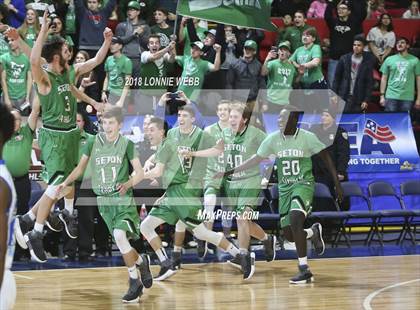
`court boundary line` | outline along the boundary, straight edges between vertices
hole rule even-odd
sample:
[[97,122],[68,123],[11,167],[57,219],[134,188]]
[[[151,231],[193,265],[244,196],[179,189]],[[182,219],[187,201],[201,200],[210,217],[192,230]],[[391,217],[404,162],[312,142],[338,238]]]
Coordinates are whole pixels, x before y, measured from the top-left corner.
[[[116,268],[114,269],[121,268],[128,268],[125,266],[106,266],[104,267],[88,267],[68,268],[46,269],[28,270],[12,271],[13,274],[18,273],[26,273],[42,271],[61,271],[84,270],[92,270],[103,269]],[[323,258],[317,258],[317,260],[331,260],[354,259],[378,258],[399,257],[405,257],[420,256],[420,254],[411,254],[409,255],[398,255],[376,256],[371,256],[349,257]],[[224,262],[215,262],[193,263],[186,263],[183,265],[192,266],[197,265],[220,264],[228,264],[225,260]],[[277,261],[295,261],[298,259],[286,259],[284,260],[274,260]],[[265,262],[264,260],[255,262]],[[156,264],[150,266],[160,266]]]
[[389,289],[390,289],[412,283],[420,281],[420,278],[416,279],[408,281],[396,283],[392,285],[387,286],[373,292],[366,297],[363,302],[363,308],[366,310],[372,310],[371,303],[374,298],[381,293]]
[[12,272],[12,274],[16,277],[22,278],[24,279],[33,280],[34,278],[26,276],[20,275],[22,274],[17,274],[16,272]]

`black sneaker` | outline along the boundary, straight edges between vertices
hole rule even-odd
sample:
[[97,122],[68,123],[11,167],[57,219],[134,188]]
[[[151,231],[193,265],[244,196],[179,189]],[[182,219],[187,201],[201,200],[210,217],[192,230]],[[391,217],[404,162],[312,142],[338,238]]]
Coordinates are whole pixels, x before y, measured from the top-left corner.
[[250,279],[253,275],[255,271],[255,253],[251,252],[246,253],[248,254],[240,254],[241,265],[243,274],[243,279],[246,280]]
[[196,239],[197,245],[197,254],[199,259],[204,259],[207,253],[208,249],[207,242],[202,240]]
[[182,252],[174,252],[176,251],[172,252],[172,262],[174,269],[178,270],[181,269],[182,257]]
[[263,241],[265,257],[267,262],[271,262],[271,261],[275,260],[276,254],[276,242],[277,240],[275,235],[268,235],[268,239]]
[[129,281],[129,288],[126,294],[122,297],[122,301],[125,303],[135,303],[139,302],[139,300],[142,294],[143,288],[143,286],[140,280],[141,279],[134,279],[130,278]]
[[29,248],[32,259],[40,263],[43,263],[47,261],[47,258],[44,249],[43,244],[43,240],[44,234],[40,232],[33,230],[32,231],[25,234],[24,237],[25,240],[28,248]]
[[78,235],[77,232],[77,226],[76,217],[70,214],[68,210],[65,209],[60,212],[58,217],[62,222],[64,225],[65,230],[68,236],[72,239],[76,239]]
[[233,267],[238,269],[241,270],[242,270],[241,262],[241,258],[240,254],[238,254],[232,259],[227,261],[227,263]]
[[322,225],[319,223],[314,223],[311,228],[313,231],[313,235],[311,238],[311,240],[314,246],[315,250],[315,252],[319,255],[323,255],[323,254],[325,250],[325,244],[322,235]]
[[308,265],[299,265],[298,268],[299,268],[299,272],[294,277],[289,280],[289,283],[294,284],[306,284],[310,283],[314,281],[314,279],[313,275],[309,269]]
[[50,213],[46,221],[46,224],[49,229],[55,232],[60,232],[62,231],[64,227],[63,223],[59,218],[58,214],[53,212],[51,213]]
[[138,268],[140,272],[141,281],[145,288],[149,288],[152,286],[153,282],[153,276],[150,269],[150,259],[148,255],[144,254],[142,254],[141,257],[143,261],[138,267]]
[[161,267],[160,271],[158,275],[155,279],[157,281],[162,281],[170,277],[176,273],[178,271],[174,269],[172,265],[172,261],[169,259],[164,260],[166,261],[161,262]]
[[31,220],[28,215],[18,215],[16,217],[14,231],[16,239],[16,240],[21,248],[25,249],[29,248],[28,247],[24,238],[24,235],[27,233],[32,229],[34,225],[34,221]]

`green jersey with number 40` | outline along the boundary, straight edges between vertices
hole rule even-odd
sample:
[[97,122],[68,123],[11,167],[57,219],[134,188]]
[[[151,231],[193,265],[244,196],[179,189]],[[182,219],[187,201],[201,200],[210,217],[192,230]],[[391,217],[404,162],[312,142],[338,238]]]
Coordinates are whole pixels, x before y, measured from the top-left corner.
[[[117,192],[116,186],[129,180],[129,167],[130,161],[139,156],[137,156],[133,142],[120,134],[116,141],[110,142],[107,141],[105,135],[102,133],[97,135],[94,139],[89,140],[82,153],[90,157],[89,165],[91,165],[92,175],[92,188],[96,195],[103,196],[114,196]],[[131,196],[132,192],[132,188],[126,193]]]
[[325,145],[312,133],[302,129],[297,129],[295,135],[291,136],[284,136],[280,131],[276,131],[269,135],[262,143],[256,154],[261,157],[268,157],[273,154],[276,158],[278,177],[278,185],[281,190],[288,190],[295,184],[314,184],[314,178],[312,172],[312,163],[311,156],[319,152],[325,148]]
[[[224,129],[223,134],[225,146],[224,151],[224,165],[228,171],[229,170],[234,169],[253,156],[259,148],[266,135],[263,131],[249,124],[241,133],[235,133],[229,128]],[[260,176],[260,170],[258,165],[254,167],[238,173],[234,173],[231,179],[233,180],[238,179],[245,179],[256,176]]]
[[180,133],[179,126],[168,131],[167,137],[163,142],[159,148],[156,155],[156,162],[159,162],[165,165],[165,168],[163,178],[163,185],[166,187],[176,184],[184,184],[189,183],[194,186],[201,187],[206,170],[207,162],[207,158],[193,157],[187,157],[181,156],[178,152],[181,150],[194,151],[206,149],[212,147],[215,143],[212,137],[197,127],[193,127],[192,131],[188,134]]
[[71,79],[74,74],[74,69],[72,66],[69,72],[65,70],[62,74],[56,74],[46,70],[51,84],[51,89],[48,95],[42,95],[37,91],[39,97],[42,110],[42,117],[43,125],[64,130],[70,129],[76,127],[77,102],[75,97],[71,93],[70,87],[72,83]]

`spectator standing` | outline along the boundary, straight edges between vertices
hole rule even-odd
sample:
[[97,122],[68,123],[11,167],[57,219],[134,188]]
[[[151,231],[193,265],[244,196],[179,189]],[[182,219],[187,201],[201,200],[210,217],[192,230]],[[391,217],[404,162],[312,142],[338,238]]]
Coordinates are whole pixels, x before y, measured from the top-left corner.
[[148,42],[148,38],[151,32],[149,27],[144,20],[140,18],[141,10],[141,5],[136,1],[130,1],[127,6],[126,21],[118,24],[116,30],[116,35],[121,39],[124,46],[122,52],[126,56],[131,60],[133,66],[133,70],[132,74],[133,78],[137,78],[140,76],[141,66],[140,55],[146,48]]
[[[85,5],[84,0],[74,0],[76,15],[81,30],[79,34],[79,49],[87,51],[89,54],[90,58],[94,58],[102,44],[104,39],[102,35],[105,29],[116,4],[116,0],[108,0],[103,7],[99,6],[101,0],[86,0],[87,6]],[[95,68],[95,72],[99,85],[99,89],[102,89],[102,82],[105,76],[103,63]]]
[[367,109],[373,87],[373,67],[375,60],[371,53],[363,51],[366,45],[366,41],[361,34],[353,39],[353,52],[342,56],[341,57],[338,63],[332,89],[337,94],[346,102],[344,112],[357,113]]
[[418,19],[420,18],[419,5],[419,1],[417,0],[412,0],[410,6],[408,10],[404,12],[402,18],[409,19]]
[[[323,143],[328,146],[327,149],[333,162],[337,172],[339,181],[348,181],[348,163],[350,159],[350,149],[347,132],[336,124],[336,114],[334,110],[330,108],[331,109],[325,109],[322,113],[320,125],[315,125],[310,129],[318,138]],[[333,180],[323,160],[313,160],[313,170],[316,183],[319,182],[326,184],[330,189],[331,193],[335,192]],[[313,157],[320,159],[317,154]]]
[[327,6],[326,0],[313,0],[311,4],[307,14],[307,17],[312,18],[324,18],[324,14]]
[[154,15],[155,25],[151,27],[151,32],[152,34],[156,34],[160,36],[160,42],[161,48],[164,48],[169,45],[169,44],[171,40],[171,36],[173,35],[174,29],[167,23],[168,19],[168,11],[164,8],[159,8],[155,10]]
[[256,42],[257,44],[257,56],[259,52],[259,46],[260,44],[263,40],[265,36],[264,31],[257,29],[241,28],[243,29],[235,28],[234,32],[237,39],[237,50],[239,53],[238,57],[243,56],[244,45],[247,40],[251,40]]
[[32,48],[40,30],[40,25],[38,15],[36,11],[32,9],[28,9],[26,12],[26,16],[24,21],[23,23],[18,29],[19,34],[26,43]]
[[7,7],[9,12],[8,19],[8,23],[11,27],[16,28],[20,27],[25,19],[26,13],[25,1],[23,0],[11,0],[9,1],[0,1],[6,3],[7,3]]
[[367,36],[367,40],[369,43],[369,47],[371,51],[374,55],[380,65],[384,62],[385,58],[390,54],[395,44],[396,37],[393,28],[392,19],[390,15],[385,13],[380,16],[377,24],[370,30]]
[[385,8],[385,1],[383,0],[378,0],[377,4],[376,2],[375,10],[372,11],[370,17],[372,19],[379,19],[381,15],[387,13],[387,11]]
[[215,43],[213,48],[214,48],[216,52],[214,64],[201,58],[203,54],[204,45],[201,41],[197,41],[191,44],[191,56],[176,56],[176,61],[183,69],[180,82],[178,89],[184,92],[187,97],[194,101],[199,97],[204,81],[204,77],[206,73],[220,70],[221,60],[221,46]]
[[[334,79],[336,67],[341,56],[351,52],[354,37],[362,27],[363,20],[366,18],[366,12],[365,5],[362,4],[353,8],[350,5],[348,1],[340,1],[337,6],[337,17],[333,17],[333,3],[329,1],[325,14],[325,20],[328,26],[330,33],[330,43],[328,70],[328,82],[330,87],[332,87]],[[364,8],[360,11],[354,10],[359,7]],[[365,0],[361,0],[363,3]]]
[[9,39],[10,50],[11,51],[0,56],[0,64],[2,69],[1,76],[1,85],[3,90],[1,102],[5,104],[10,108],[14,108],[22,112],[30,107],[30,97],[32,86],[32,76],[31,74],[29,58],[20,50],[18,42],[12,39]]
[[106,77],[103,85],[102,96],[102,101],[119,107],[123,107],[130,88],[130,79],[132,72],[132,63],[130,59],[122,53],[123,43],[122,39],[118,37],[113,37],[110,49],[112,55],[107,58],[105,62],[105,67]]
[[49,30],[50,35],[59,35],[66,40],[66,42],[70,49],[73,51],[74,45],[73,38],[72,40],[71,36],[67,35],[64,27],[63,22],[59,16],[55,14],[52,18],[52,21],[50,31]]
[[289,104],[289,96],[290,92],[300,76],[293,64],[289,62],[288,58],[290,57],[290,42],[283,42],[279,44],[277,53],[273,50],[269,52],[262,67],[261,72],[262,76],[268,76],[267,87],[267,97],[268,105],[263,106],[263,110],[278,114],[282,108],[282,106]]
[[[265,80],[261,73],[262,66],[256,57],[257,47],[257,43],[252,40],[247,40],[244,45],[243,52],[243,56],[236,60],[230,67],[228,71],[226,89],[234,89],[232,98],[247,101],[250,108],[256,108],[258,112],[258,106],[255,105],[260,89],[265,89]],[[248,96],[244,98],[244,94],[247,94]]]
[[420,107],[420,63],[418,58],[408,53],[409,45],[409,40],[405,38],[399,38],[396,45],[397,54],[391,56],[386,59],[380,70],[382,73],[380,88],[381,97],[380,98],[380,104],[385,107],[385,111],[396,112],[409,112],[413,105],[415,91],[415,84],[417,84],[417,98],[415,102],[415,106],[418,110]]
[[135,110],[141,114],[151,114],[155,109],[155,105],[162,94],[166,92],[166,83],[162,83],[167,74],[169,68],[169,64],[174,63],[175,59],[175,42],[171,41],[165,48],[161,49],[161,37],[156,34],[149,35],[148,51],[144,51],[141,55],[142,68],[141,73],[141,82],[142,86],[138,93],[134,94]]
[[[191,55],[191,42],[196,42],[190,38],[187,30],[186,26],[188,19],[189,18],[183,17],[180,24],[179,31],[179,42],[183,42],[184,44],[184,48],[183,55],[187,57]],[[201,41],[207,36],[203,33],[208,30],[207,29],[199,26],[199,19],[194,18],[193,21],[194,28],[196,29],[196,33],[200,40],[196,41]]]
[[[312,27],[306,24],[306,13],[303,11],[297,11],[294,15],[294,26],[287,27],[285,31],[280,34],[277,40],[277,42],[289,41],[291,44],[291,52],[294,53],[296,49],[303,45],[302,40],[302,36],[304,31]],[[319,44],[320,41],[318,36],[316,33],[315,39],[315,43]]]

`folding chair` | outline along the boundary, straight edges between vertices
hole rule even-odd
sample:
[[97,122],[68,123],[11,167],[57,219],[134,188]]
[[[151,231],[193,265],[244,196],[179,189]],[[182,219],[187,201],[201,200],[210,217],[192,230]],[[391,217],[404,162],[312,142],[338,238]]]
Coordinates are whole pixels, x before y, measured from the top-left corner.
[[[379,216],[377,221],[376,221],[374,233],[371,234],[370,240],[368,240],[368,246],[371,242],[375,234],[379,235],[378,236],[378,240],[382,246],[383,242],[384,227],[387,225],[400,225],[402,221],[398,221],[398,218],[403,218],[403,226],[400,235],[396,240],[398,244],[405,230],[410,229],[409,223],[409,219],[414,215],[410,210],[405,210],[400,197],[396,193],[394,189],[390,183],[381,181],[376,181],[369,184],[368,187],[369,197],[371,201],[372,210],[379,211]],[[393,198],[392,200],[397,200],[399,208],[395,208],[393,204],[384,203],[379,209],[374,206],[377,205],[372,203],[372,199],[381,197]],[[381,226],[381,232],[379,233],[378,226]]]
[[[413,214],[413,215],[409,223],[410,224],[409,228],[405,230],[399,242],[406,240],[406,235],[409,234],[414,245],[416,241],[417,227],[420,223],[420,203],[415,201],[407,204],[404,199],[409,197],[414,198],[418,198],[420,201],[420,181],[416,180],[411,181],[407,181],[400,184],[401,202],[405,209],[410,210]],[[413,227],[413,232],[412,234],[411,227]]]
[[325,184],[319,183],[315,183],[314,198],[322,198],[331,200],[336,208],[337,211],[326,211],[312,212],[309,218],[323,220],[337,220],[340,222],[339,226],[339,230],[333,241],[332,246],[334,246],[337,244],[339,236],[344,236],[347,246],[350,247],[350,241],[346,233],[345,227],[343,223],[348,218],[347,212],[340,211],[339,206],[335,199],[332,195],[329,189]]
[[[369,200],[364,194],[361,188],[357,182],[347,181],[349,182],[342,182],[341,184],[343,191],[344,198],[360,198],[364,203],[362,205],[362,209],[355,209],[358,208],[350,203],[350,209],[347,211],[348,217],[344,223],[344,226],[349,228],[350,235],[352,226],[369,226],[370,228],[367,236],[364,241],[366,245],[372,233],[375,228],[375,223],[378,217],[379,217],[379,213],[371,210],[371,205]],[[339,236],[338,243],[340,240],[341,236]]]

